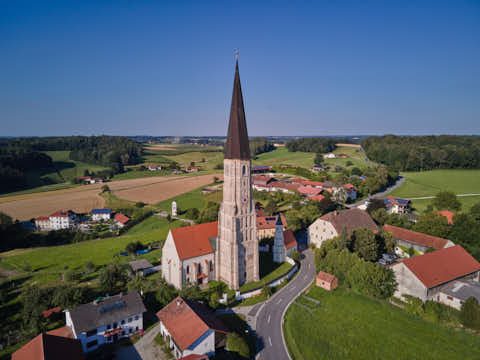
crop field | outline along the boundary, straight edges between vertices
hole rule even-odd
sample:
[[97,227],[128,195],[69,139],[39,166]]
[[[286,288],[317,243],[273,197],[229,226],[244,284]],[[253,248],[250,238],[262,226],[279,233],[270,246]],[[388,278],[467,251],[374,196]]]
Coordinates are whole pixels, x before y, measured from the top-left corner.
[[319,301],[318,305],[303,296],[299,297],[289,308],[286,314],[284,326],[285,336],[290,353],[295,360],[342,359],[390,359],[394,360],[421,359],[449,360],[454,359],[480,359],[480,347],[478,347],[478,337],[463,331],[431,323],[406,313],[402,310],[384,301],[378,301],[341,289],[330,292],[314,287],[308,292],[308,296]]
[[[401,174],[405,177],[405,183],[401,186],[393,191],[392,195],[405,198],[410,198],[434,196],[440,191],[451,191],[457,194],[480,194],[480,170],[452,170],[436,170],[420,172],[406,172]],[[462,210],[468,210],[474,204],[480,201],[480,196],[470,196],[466,197],[457,197],[462,204]],[[432,201],[428,199],[423,200],[413,200],[413,207],[420,211],[426,208]]]
[[310,168],[312,167],[314,163],[313,160],[315,156],[315,153],[299,152],[290,152],[284,147],[280,147],[270,152],[264,153],[258,155],[256,160],[253,160],[253,166],[268,165],[272,166],[285,165],[290,165],[294,166],[297,165],[301,167]]
[[[103,184],[93,184],[73,188],[32,194],[23,194],[0,198],[0,211],[4,212],[15,219],[26,220],[36,217],[50,214],[59,209],[69,209],[81,213],[88,212],[93,208],[104,207],[105,199],[98,195]],[[108,186],[116,197],[135,202],[142,202],[152,204],[177,196],[213,182],[214,175],[202,175],[198,176],[157,177],[143,178],[109,182]]]

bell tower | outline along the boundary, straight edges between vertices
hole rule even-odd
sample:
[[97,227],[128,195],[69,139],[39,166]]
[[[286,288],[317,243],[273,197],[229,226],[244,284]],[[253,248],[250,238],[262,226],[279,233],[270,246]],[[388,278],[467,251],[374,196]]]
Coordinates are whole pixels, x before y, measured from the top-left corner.
[[228,131],[224,152],[224,174],[223,199],[219,213],[219,223],[216,253],[216,279],[224,282],[231,288],[236,290],[245,283],[259,280],[259,264],[258,243],[256,237],[256,215],[252,192],[251,166],[250,151],[238,65],[238,51],[237,53],[233,91]]

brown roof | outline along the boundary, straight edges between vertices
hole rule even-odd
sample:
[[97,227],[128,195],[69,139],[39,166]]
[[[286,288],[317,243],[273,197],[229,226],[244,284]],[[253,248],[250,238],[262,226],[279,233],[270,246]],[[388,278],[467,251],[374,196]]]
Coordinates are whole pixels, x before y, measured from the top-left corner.
[[209,359],[207,355],[189,354],[191,355],[188,355],[179,359],[180,360],[207,360]]
[[319,279],[330,283],[332,282],[337,278],[334,275],[321,271],[317,274],[317,278]]
[[68,217],[74,214],[73,213],[71,210],[64,211],[66,210],[59,210],[50,215],[50,217]]
[[123,224],[127,223],[130,219],[128,217],[121,213],[116,213],[114,217],[114,219],[122,224]]
[[345,228],[348,234],[360,228],[366,228],[374,232],[378,230],[377,226],[367,212],[356,208],[347,209],[347,210],[331,212],[321,217],[321,219],[327,221],[331,222],[334,227],[339,235]]
[[209,330],[219,331],[227,333],[228,331],[221,321],[216,318],[214,314],[202,305],[179,297],[178,297],[157,313],[159,319],[167,329],[177,346],[183,351]]
[[292,230],[286,230],[283,232],[284,240],[284,244],[286,249],[292,248],[297,246],[297,242],[294,234]]
[[44,334],[42,333],[29,342],[12,354],[12,360],[65,360],[67,354],[68,360],[84,360],[81,344],[79,340],[48,334]]
[[391,233],[396,240],[401,240],[420,245],[429,248],[438,249],[442,249],[448,244],[449,240],[429,235],[398,227],[386,224],[385,224],[383,228],[385,231]]
[[34,220],[39,221],[48,221],[50,220],[48,216],[41,216],[39,217],[38,217]]
[[[276,222],[278,218],[278,215],[270,216],[258,216],[258,212],[257,214],[256,221],[257,229],[274,229],[275,227]],[[280,218],[282,222],[282,224],[285,228],[287,225],[286,218],[282,215],[280,215]]]
[[70,327],[68,326],[63,326],[63,327],[52,330],[47,332],[47,334],[51,335],[60,336],[62,337],[74,339],[75,338],[73,333]]
[[214,252],[210,240],[212,238],[216,238],[218,234],[218,222],[211,222],[197,225],[182,227],[170,230],[172,235],[179,258],[183,260],[204,255],[209,254]]
[[297,183],[290,183],[279,181],[274,181],[269,184],[270,187],[281,188],[292,191],[297,191],[298,189],[301,185]]
[[56,307],[42,311],[42,316],[45,318],[47,318],[51,316],[52,314],[62,312],[62,307],[58,306]]
[[237,59],[235,70],[234,84],[232,98],[231,109],[229,123],[227,138],[224,150],[224,159],[233,159],[250,160],[250,152],[249,143],[244,106],[239,73],[238,61]]
[[448,210],[440,210],[442,211],[438,211],[437,214],[444,216],[449,224],[453,224],[453,218],[455,215],[456,214]]
[[320,194],[322,191],[322,189],[313,187],[309,185],[307,186],[300,186],[299,185],[298,190],[301,194],[308,195],[312,195],[314,196]]
[[253,176],[252,178],[252,182],[253,184],[266,185],[271,182],[275,180],[273,177],[267,176]]
[[410,258],[403,261],[404,265],[415,274],[415,275],[427,288],[431,288],[458,278],[460,278],[480,270],[480,263],[477,261],[465,250],[459,245],[446,248]]

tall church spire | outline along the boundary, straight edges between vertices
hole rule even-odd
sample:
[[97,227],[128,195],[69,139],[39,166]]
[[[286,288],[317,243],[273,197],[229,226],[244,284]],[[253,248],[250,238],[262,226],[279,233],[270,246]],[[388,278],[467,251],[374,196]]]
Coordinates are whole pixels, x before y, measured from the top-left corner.
[[234,82],[231,108],[228,131],[224,154],[224,159],[231,159],[250,160],[250,152],[247,128],[240,79],[238,61],[238,50],[236,53],[236,64]]

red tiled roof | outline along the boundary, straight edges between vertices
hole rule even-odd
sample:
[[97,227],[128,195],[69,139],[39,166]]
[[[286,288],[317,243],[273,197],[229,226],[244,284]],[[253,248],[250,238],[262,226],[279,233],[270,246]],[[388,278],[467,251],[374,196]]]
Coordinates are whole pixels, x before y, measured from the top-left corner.
[[182,227],[170,230],[173,238],[178,255],[181,260],[204,255],[209,254],[214,252],[210,242],[210,238],[215,238],[218,234],[218,222],[211,222],[197,225]]
[[294,182],[299,183],[306,186],[318,187],[322,187],[324,183],[323,182],[307,180],[298,178],[295,178],[291,180]]
[[334,275],[321,271],[317,274],[317,278],[321,280],[325,281],[329,283],[333,282],[336,278]]
[[49,221],[49,217],[47,216],[41,216],[39,217],[38,217],[34,220],[39,221]]
[[130,219],[128,217],[121,213],[116,213],[114,217],[114,219],[122,224],[123,224],[127,223]]
[[297,183],[289,183],[278,181],[274,181],[269,184],[270,187],[280,188],[292,191],[297,191],[298,189],[301,185]]
[[448,210],[440,210],[442,211],[438,211],[437,214],[444,216],[449,224],[453,224],[453,218],[455,215],[456,214]]
[[48,332],[47,333],[47,334],[52,335],[59,336],[61,337],[74,339],[75,338],[73,333],[70,327],[68,326],[63,326],[63,327],[52,330]]
[[318,194],[320,195],[314,195],[316,196],[309,197],[309,200],[321,201],[326,198],[325,197],[325,196]]
[[286,249],[289,249],[297,246],[297,242],[294,234],[292,230],[286,230],[283,232],[284,240],[284,244]]
[[442,249],[404,260],[403,263],[408,269],[412,271],[415,275],[427,288],[431,288],[458,278],[462,277],[480,270],[480,263],[473,258],[470,254],[459,245]]
[[[274,229],[278,216],[279,215],[269,216],[259,216],[257,215],[256,219],[256,223],[257,229]],[[280,215],[281,220],[282,224],[285,228],[287,225],[286,218],[282,215]]]
[[345,183],[344,188],[348,190],[352,190],[352,189],[356,191],[357,191],[356,187],[354,185],[350,184],[346,184]]
[[48,334],[44,334],[42,333],[16,351],[12,355],[12,360],[64,360],[67,353],[68,355],[68,360],[84,360],[81,344],[79,340]]
[[42,311],[42,315],[45,319],[46,318],[50,317],[53,313],[57,313],[62,312],[62,307],[58,306],[47,310]]
[[398,227],[386,224],[385,224],[383,228],[386,231],[391,233],[395,239],[403,240],[423,246],[429,248],[438,249],[442,249],[448,244],[449,240],[429,235]]
[[50,217],[67,217],[69,216],[74,213],[70,210],[64,211],[66,210],[59,210],[50,215]]
[[183,351],[187,348],[200,337],[209,329],[227,333],[228,331],[221,321],[215,318],[214,314],[206,309],[202,305],[191,302],[180,297],[179,296],[157,313],[157,316],[166,328],[179,348]]
[[366,228],[374,232],[379,231],[376,225],[367,212],[356,208],[352,208],[347,210],[330,212],[321,217],[321,219],[332,223],[338,234],[342,233],[345,228],[348,234],[360,228]]
[[301,194],[308,195],[317,195],[321,193],[322,191],[322,189],[311,187],[313,186],[300,186],[299,185],[298,190]]
[[180,360],[207,360],[209,359],[208,356],[205,355],[191,354],[189,355],[188,355],[179,359]]

